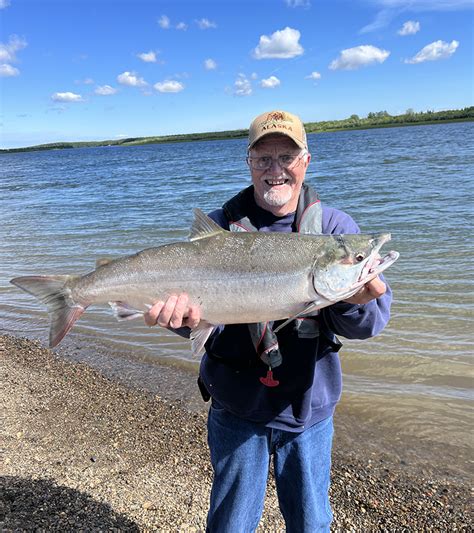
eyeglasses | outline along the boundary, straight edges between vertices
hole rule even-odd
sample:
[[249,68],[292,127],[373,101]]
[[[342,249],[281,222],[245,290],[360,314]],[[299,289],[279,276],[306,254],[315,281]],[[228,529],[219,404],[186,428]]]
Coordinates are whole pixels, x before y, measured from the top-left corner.
[[248,156],[247,158],[247,162],[250,167],[255,170],[266,170],[270,169],[274,161],[276,161],[280,167],[286,169],[290,167],[294,166],[307,154],[307,150],[303,150],[297,154],[284,154],[280,155],[275,159],[269,156],[254,157]]

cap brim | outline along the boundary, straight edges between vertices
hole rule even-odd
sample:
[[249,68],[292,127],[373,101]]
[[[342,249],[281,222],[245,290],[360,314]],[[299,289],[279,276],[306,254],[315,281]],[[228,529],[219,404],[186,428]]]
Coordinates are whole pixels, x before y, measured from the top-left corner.
[[286,133],[278,131],[279,132],[272,131],[268,131],[270,132],[264,132],[253,140],[251,144],[248,145],[248,149],[250,149],[260,140],[264,137],[270,135],[276,135],[276,134],[285,136],[292,140],[296,145],[302,149],[307,149],[307,146],[300,141],[291,136]]

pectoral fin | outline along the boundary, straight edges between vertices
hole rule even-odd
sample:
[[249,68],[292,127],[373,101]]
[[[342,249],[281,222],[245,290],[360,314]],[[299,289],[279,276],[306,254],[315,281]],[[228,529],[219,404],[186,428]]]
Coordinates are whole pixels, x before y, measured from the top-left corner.
[[276,333],[292,321],[298,318],[311,312],[319,309],[327,304],[320,301],[313,301],[299,313],[289,318],[272,331]]

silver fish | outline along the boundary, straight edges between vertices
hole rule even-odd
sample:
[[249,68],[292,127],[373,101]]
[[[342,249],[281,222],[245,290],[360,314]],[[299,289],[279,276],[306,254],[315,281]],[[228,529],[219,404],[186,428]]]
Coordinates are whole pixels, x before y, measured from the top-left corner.
[[12,279],[11,283],[31,294],[47,306],[51,321],[49,343],[52,348],[59,343],[89,305],[110,303],[118,320],[132,319],[143,315],[152,304],[173,294],[188,293],[191,304],[200,304],[202,319],[198,327],[191,332],[192,350],[195,355],[202,353],[205,342],[216,324],[252,323],[288,319],[280,328],[295,318],[348,298],[398,259],[399,254],[393,251],[381,258],[378,251],[390,238],[390,234],[366,235],[305,235],[296,233],[230,232],[225,230],[196,208],[189,240],[147,249],[133,255],[111,261],[82,276],[26,276]]

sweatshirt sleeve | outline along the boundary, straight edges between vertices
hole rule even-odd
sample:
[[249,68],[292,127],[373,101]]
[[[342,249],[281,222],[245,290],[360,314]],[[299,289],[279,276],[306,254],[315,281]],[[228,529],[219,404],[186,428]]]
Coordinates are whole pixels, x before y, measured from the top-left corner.
[[[390,309],[392,298],[392,292],[384,277],[380,276],[387,285],[387,292],[379,298],[363,305],[339,302],[321,310],[320,314],[323,325],[332,333],[351,339],[365,339],[377,335],[384,329],[390,318]],[[341,234],[360,233],[359,227],[351,217],[342,211],[323,207],[323,233],[330,234]]]

